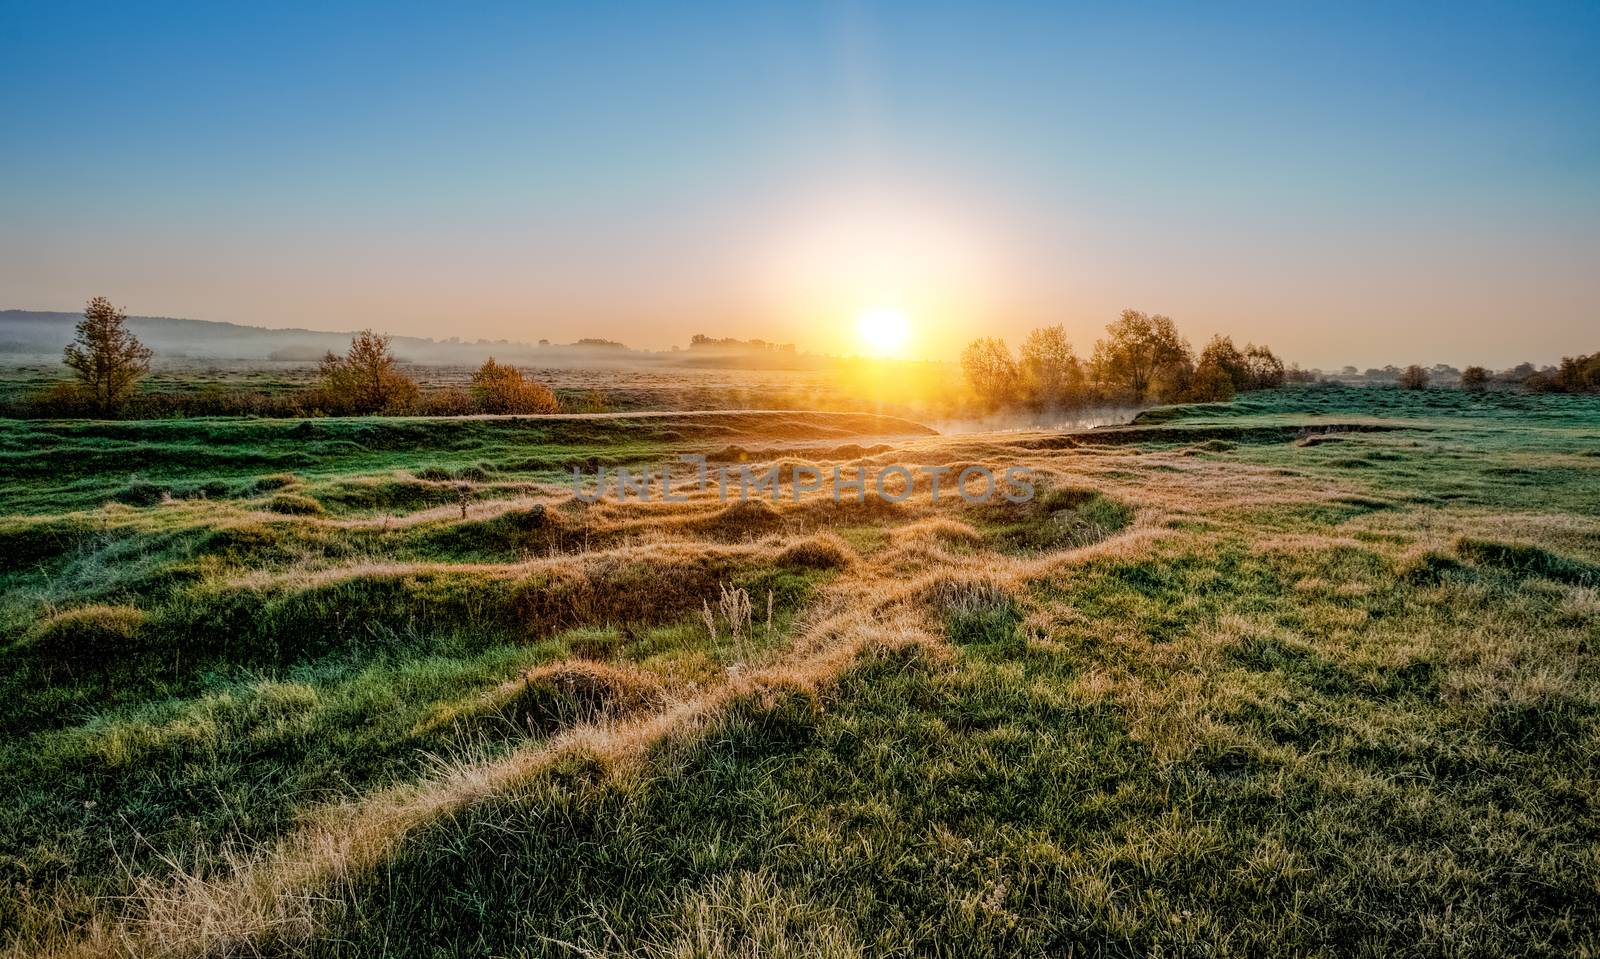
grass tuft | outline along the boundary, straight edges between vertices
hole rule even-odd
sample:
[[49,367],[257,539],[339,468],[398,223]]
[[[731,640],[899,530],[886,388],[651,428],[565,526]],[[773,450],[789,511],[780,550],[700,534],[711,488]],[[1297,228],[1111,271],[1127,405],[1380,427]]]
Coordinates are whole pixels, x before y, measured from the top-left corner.
[[857,558],[854,551],[839,535],[829,532],[812,535],[786,545],[775,558],[776,565],[809,569],[839,569],[850,565]]
[[58,612],[42,621],[22,639],[22,648],[58,662],[84,666],[101,665],[125,655],[136,648],[140,631],[146,620],[145,614],[137,608],[124,605],[95,605]]
[[1396,562],[1395,573],[1405,582],[1416,585],[1438,585],[1450,576],[1465,571],[1466,567],[1454,557],[1434,549],[1418,549],[1405,554]]
[[1572,585],[1583,586],[1600,585],[1600,565],[1579,561],[1531,544],[1495,541],[1462,536],[1454,544],[1456,552],[1469,561],[1507,571],[1515,575],[1541,577]]
[[318,500],[310,496],[293,493],[279,493],[271,498],[267,505],[267,509],[276,513],[298,516],[318,516],[325,515],[326,511]]
[[540,737],[574,725],[627,715],[664,703],[666,695],[659,681],[642,670],[586,660],[572,660],[541,666],[481,696],[439,706],[413,730],[419,737],[446,731],[459,734],[465,732],[503,733],[509,729]]

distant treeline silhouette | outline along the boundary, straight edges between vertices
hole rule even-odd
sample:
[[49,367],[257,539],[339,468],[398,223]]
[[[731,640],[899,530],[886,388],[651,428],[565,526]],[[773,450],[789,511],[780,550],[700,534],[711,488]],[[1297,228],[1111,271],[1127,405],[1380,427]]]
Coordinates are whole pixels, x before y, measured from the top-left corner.
[[1559,364],[1540,368],[1527,361],[1499,371],[1476,365],[1461,369],[1442,363],[1426,367],[1415,364],[1403,368],[1392,365],[1363,371],[1348,365],[1338,372],[1318,375],[1320,380],[1363,385],[1395,385],[1409,389],[1423,389],[1431,386],[1457,387],[1469,390],[1518,389],[1542,393],[1600,393],[1600,352],[1592,354],[1564,357]]
[[781,344],[756,338],[746,340],[732,337],[714,337],[703,334],[695,334],[690,341],[690,350],[716,350],[740,352],[761,352],[774,351],[788,353],[796,353],[796,346],[792,343]]

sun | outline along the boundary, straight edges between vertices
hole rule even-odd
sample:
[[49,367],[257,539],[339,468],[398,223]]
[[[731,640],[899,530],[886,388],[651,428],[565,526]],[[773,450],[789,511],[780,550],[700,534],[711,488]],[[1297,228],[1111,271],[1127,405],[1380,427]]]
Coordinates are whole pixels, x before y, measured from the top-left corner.
[[857,316],[856,327],[857,335],[869,354],[878,357],[891,357],[900,355],[909,340],[911,331],[909,320],[903,312],[890,308],[872,308],[862,312]]

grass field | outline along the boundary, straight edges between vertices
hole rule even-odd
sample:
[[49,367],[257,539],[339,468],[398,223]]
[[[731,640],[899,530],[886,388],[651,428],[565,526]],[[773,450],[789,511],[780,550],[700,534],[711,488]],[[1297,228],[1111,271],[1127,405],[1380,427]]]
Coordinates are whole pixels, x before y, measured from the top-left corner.
[[[890,414],[947,417],[961,413],[963,395],[948,388],[960,371],[948,363],[828,359],[813,369],[756,369],[739,367],[737,356],[706,361],[715,365],[650,364],[620,360],[611,366],[528,367],[527,374],[552,388],[568,411],[577,412],[775,409],[851,411],[870,409]],[[165,396],[179,409],[238,394],[282,398],[318,386],[323,379],[317,363],[157,358],[150,374],[139,386],[140,397]],[[27,363],[0,354],[0,412],[63,382],[63,369],[56,355]],[[428,392],[467,388],[477,365],[403,364],[402,368]]]
[[[0,422],[0,657],[0,936],[14,954],[671,956],[1350,955],[1597,955],[1600,945],[1600,398],[1310,388],[1145,412],[1134,424],[1075,435],[1029,432],[937,437],[901,419],[802,413],[417,420]],[[774,502],[582,503],[561,478],[569,468],[658,463],[698,450],[717,463],[1029,466],[1039,483],[1032,501],[972,505],[918,486],[904,502],[835,503],[817,493]]]

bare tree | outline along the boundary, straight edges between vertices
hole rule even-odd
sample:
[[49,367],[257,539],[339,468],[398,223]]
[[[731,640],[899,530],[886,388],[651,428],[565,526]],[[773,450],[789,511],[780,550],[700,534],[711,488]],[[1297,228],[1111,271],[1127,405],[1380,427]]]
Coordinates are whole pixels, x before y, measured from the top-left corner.
[[127,315],[104,297],[96,297],[87,304],[83,319],[76,325],[76,340],[64,350],[64,363],[73,371],[97,412],[105,416],[113,415],[126,401],[144,375],[148,373],[152,351],[141,343],[126,327]]
[[1490,372],[1482,366],[1469,366],[1461,373],[1460,384],[1464,389],[1477,391],[1485,389],[1490,379]]

